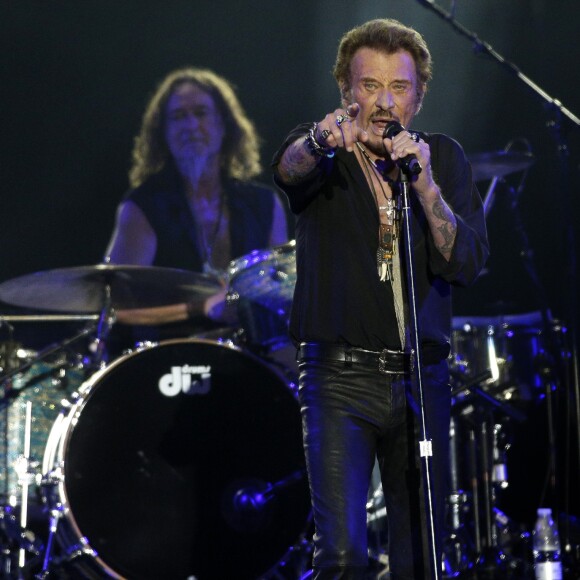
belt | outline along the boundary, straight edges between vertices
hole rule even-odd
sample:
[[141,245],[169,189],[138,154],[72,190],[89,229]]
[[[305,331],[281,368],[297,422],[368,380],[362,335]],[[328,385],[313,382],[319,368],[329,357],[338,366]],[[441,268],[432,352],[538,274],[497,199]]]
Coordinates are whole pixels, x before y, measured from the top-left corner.
[[414,362],[414,352],[408,353],[401,351],[388,349],[384,349],[380,351],[372,351],[359,348],[351,347],[347,345],[338,345],[315,343],[300,343],[300,360],[323,360],[336,362],[357,363],[376,366],[379,371],[384,374],[401,374],[413,372]]
[[[337,362],[368,364],[376,367],[381,374],[408,374],[413,372],[415,361],[415,353],[389,349],[384,349],[380,351],[372,351],[360,348],[351,347],[347,345],[337,345],[322,343],[300,343],[299,360],[323,360]],[[449,351],[447,346],[435,346],[434,348],[430,346],[422,349],[422,364],[435,364],[447,357]]]

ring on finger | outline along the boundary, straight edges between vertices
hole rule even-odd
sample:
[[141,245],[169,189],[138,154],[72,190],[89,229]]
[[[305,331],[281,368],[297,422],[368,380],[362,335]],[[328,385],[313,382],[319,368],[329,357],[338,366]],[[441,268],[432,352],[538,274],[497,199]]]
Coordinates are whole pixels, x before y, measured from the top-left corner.
[[343,115],[341,114],[336,117],[336,124],[339,128],[345,121],[350,120],[350,117],[347,115]]
[[323,131],[322,129],[320,136],[323,141],[326,141],[331,134],[331,131],[327,130],[329,129],[324,129]]

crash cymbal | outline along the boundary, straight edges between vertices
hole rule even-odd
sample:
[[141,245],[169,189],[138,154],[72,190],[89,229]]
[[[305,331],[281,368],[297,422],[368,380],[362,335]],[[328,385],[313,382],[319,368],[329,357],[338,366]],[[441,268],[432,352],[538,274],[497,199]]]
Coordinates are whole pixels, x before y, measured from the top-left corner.
[[499,151],[474,154],[468,156],[472,166],[474,181],[482,181],[498,177],[502,177],[509,174],[526,169],[532,165],[534,161],[533,153],[501,150]]
[[203,298],[215,293],[221,288],[221,283],[216,277],[184,270],[149,266],[98,264],[96,265],[58,269],[38,272],[12,279],[0,284],[0,300],[12,305],[30,308],[66,312],[79,312],[88,313],[101,311],[107,304],[106,296],[109,289],[111,306],[116,309],[153,307],[189,301],[197,297]]

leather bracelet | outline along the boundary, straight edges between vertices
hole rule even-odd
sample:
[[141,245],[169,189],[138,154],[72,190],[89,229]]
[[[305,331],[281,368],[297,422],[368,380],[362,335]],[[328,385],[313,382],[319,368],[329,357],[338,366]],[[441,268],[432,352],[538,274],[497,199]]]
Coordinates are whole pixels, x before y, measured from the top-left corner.
[[188,319],[192,319],[197,318],[204,315],[204,301],[198,299],[194,299],[186,303],[186,308]]
[[323,147],[316,139],[315,135],[318,125],[316,122],[314,122],[308,132],[306,137],[306,141],[311,151],[317,155],[323,157],[332,158],[335,154],[335,148],[329,147]]

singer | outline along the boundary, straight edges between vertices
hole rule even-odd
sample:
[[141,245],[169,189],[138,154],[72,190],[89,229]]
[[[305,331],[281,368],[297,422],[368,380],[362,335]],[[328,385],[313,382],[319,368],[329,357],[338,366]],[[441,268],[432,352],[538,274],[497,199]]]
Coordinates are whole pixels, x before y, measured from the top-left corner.
[[[296,219],[297,277],[289,332],[299,351],[300,379],[299,392],[303,426],[303,436],[315,522],[313,579],[363,579],[368,572],[366,504],[373,467],[378,459],[389,525],[389,565],[393,580],[431,578],[430,560],[440,561],[444,503],[447,494],[450,391],[447,361],[451,324],[451,286],[467,286],[475,280],[489,255],[481,198],[473,182],[471,168],[459,143],[444,134],[410,133],[408,129],[420,109],[432,72],[430,52],[420,33],[392,19],[372,20],[345,33],[339,45],[334,70],[342,105],[316,122],[302,124],[291,132],[273,159],[275,181],[286,193]],[[413,379],[415,359],[410,338],[408,259],[404,250],[399,193],[401,175],[411,160],[421,168],[409,176],[416,292],[427,430],[432,442],[434,461],[433,479],[436,550],[430,559],[418,435],[418,397]],[[394,122],[398,123],[391,132],[385,130]]]

